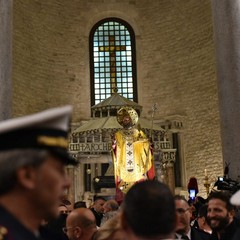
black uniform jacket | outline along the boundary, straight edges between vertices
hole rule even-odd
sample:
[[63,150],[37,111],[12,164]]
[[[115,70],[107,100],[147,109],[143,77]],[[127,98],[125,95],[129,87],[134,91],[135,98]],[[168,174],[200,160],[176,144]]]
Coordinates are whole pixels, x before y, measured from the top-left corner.
[[11,214],[4,208],[0,205],[0,239],[3,240],[48,240],[52,239],[56,240],[55,236],[54,236],[49,232],[44,229],[39,229],[39,236],[34,235],[33,233],[26,228]]

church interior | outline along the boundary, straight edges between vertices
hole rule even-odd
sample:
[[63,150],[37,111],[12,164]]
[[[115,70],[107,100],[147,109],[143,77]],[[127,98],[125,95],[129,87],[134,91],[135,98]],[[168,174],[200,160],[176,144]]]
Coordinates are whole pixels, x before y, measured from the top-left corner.
[[[93,142],[110,144],[110,139],[102,139],[102,131],[120,128],[109,124],[100,125],[101,118],[115,119],[117,109],[125,104],[130,105],[139,111],[142,126],[148,134],[153,128],[155,136],[161,136],[156,140],[155,165],[158,179],[167,182],[175,193],[186,194],[189,178],[194,177],[198,180],[199,196],[207,197],[206,183],[212,187],[218,178],[223,176],[225,163],[222,152],[220,117],[212,9],[210,0],[195,1],[167,0],[57,0],[46,1],[38,0],[13,0],[12,15],[12,116],[16,117],[40,111],[49,108],[71,104],[74,108],[69,139],[69,151],[81,162],[77,168],[68,167],[67,171],[72,180],[72,186],[67,194],[71,201],[85,200],[96,194],[104,196],[113,195],[111,153],[111,149],[93,148]],[[97,67],[96,56],[105,59],[102,66]],[[106,181],[102,189],[97,184],[103,176]],[[101,29],[108,25],[108,35]],[[126,54],[126,60],[120,58],[121,54]],[[108,62],[111,70],[106,72]],[[111,27],[112,23],[115,28],[115,33]],[[109,79],[109,91],[106,83]],[[128,68],[124,67],[124,60]],[[102,89],[101,83],[105,84]]]

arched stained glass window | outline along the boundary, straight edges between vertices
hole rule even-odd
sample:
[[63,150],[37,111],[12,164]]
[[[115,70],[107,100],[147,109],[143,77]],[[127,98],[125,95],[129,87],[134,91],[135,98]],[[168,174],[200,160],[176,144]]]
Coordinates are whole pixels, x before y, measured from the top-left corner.
[[137,102],[136,68],[135,45],[135,36],[132,27],[126,22],[117,18],[108,18],[100,21],[92,28],[90,35],[90,56],[91,90],[91,104],[92,106],[99,103],[109,97],[117,90],[119,94],[133,101]]

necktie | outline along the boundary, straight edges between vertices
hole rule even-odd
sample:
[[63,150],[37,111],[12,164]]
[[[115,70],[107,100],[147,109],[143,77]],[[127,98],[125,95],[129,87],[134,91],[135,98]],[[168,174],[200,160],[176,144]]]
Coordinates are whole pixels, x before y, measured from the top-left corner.
[[181,236],[181,239],[186,240],[190,240],[188,236],[184,234]]

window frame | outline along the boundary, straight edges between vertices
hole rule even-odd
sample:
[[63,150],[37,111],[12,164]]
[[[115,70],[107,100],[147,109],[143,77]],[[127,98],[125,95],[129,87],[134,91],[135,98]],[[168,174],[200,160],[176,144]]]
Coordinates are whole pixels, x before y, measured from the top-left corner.
[[[99,26],[107,22],[117,22],[125,26],[127,29],[130,35],[131,46],[132,60],[132,74],[133,94],[133,101],[136,102],[138,101],[137,87],[137,83],[136,56],[136,49],[135,34],[133,28],[127,22],[122,19],[118,18],[104,18],[96,23],[92,28],[90,32],[89,39],[89,46],[90,66],[90,84],[91,102],[91,106],[92,106],[96,105],[95,100],[95,90],[94,86],[95,84],[94,73],[95,75],[94,68],[94,35]],[[119,94],[121,94],[121,90],[120,92],[118,91]]]

